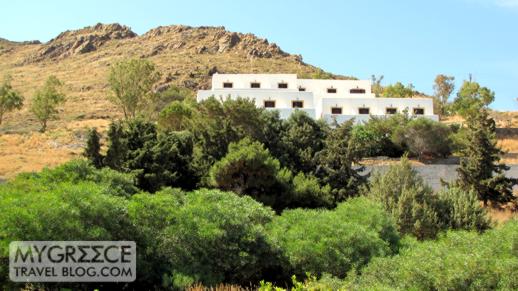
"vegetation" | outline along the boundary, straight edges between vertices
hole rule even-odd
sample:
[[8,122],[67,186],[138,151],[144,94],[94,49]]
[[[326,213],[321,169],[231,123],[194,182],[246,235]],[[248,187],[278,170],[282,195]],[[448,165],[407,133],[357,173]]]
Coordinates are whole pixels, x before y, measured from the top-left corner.
[[434,90],[434,103],[439,106],[435,106],[435,113],[442,116],[447,114],[448,100],[452,93],[455,87],[454,80],[456,79],[452,76],[448,76],[440,74],[435,77],[433,88]]
[[131,59],[118,62],[111,67],[108,81],[113,93],[109,99],[120,108],[123,113],[126,120],[135,118],[149,105],[152,98],[152,87],[159,79],[160,75],[156,70],[154,64],[147,60],[143,59]]
[[460,189],[453,188],[443,191],[439,195],[435,195],[430,187],[424,183],[422,179],[412,167],[407,159],[403,157],[401,164],[392,166],[383,174],[378,172],[373,175],[369,184],[369,188],[364,189],[364,194],[373,200],[379,202],[394,219],[398,227],[398,231],[403,234],[411,234],[420,239],[435,238],[441,230],[449,228],[453,229],[484,230],[490,226],[485,213],[478,203],[473,192],[465,192]]
[[499,161],[503,153],[496,143],[495,124],[494,120],[489,117],[487,110],[482,109],[468,118],[466,137],[470,142],[465,145],[461,152],[462,157],[458,173],[458,179],[454,184],[467,191],[474,191],[480,200],[482,200],[486,206],[490,200],[492,202],[505,203],[516,199],[513,194],[512,187],[518,183],[518,180],[506,177],[505,172],[510,168]]
[[407,87],[400,82],[396,82],[395,84],[384,87],[382,95],[384,97],[404,98],[411,97],[415,95],[415,89],[413,85],[408,83]]
[[472,81],[470,76],[470,79],[464,82],[460,88],[458,93],[452,105],[453,110],[463,117],[468,118],[477,114],[481,109],[485,108],[494,101],[495,93],[486,87],[482,87],[478,82]]
[[61,81],[54,76],[50,76],[46,81],[42,88],[37,90],[34,97],[32,101],[31,110],[41,124],[40,132],[45,132],[47,128],[47,124],[49,120],[56,119],[58,112],[57,107],[65,102],[66,97],[61,88],[65,85]]
[[12,111],[21,109],[23,105],[24,99],[19,93],[12,88],[11,83],[11,76],[5,76],[3,81],[0,85],[0,126],[6,113],[12,112]]

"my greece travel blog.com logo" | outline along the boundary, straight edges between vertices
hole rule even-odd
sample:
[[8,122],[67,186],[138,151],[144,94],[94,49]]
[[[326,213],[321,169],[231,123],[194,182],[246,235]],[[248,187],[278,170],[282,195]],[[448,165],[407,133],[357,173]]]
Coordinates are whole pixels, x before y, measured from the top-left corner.
[[11,280],[15,282],[133,282],[136,278],[136,244],[132,241],[14,241],[9,244],[9,275]]

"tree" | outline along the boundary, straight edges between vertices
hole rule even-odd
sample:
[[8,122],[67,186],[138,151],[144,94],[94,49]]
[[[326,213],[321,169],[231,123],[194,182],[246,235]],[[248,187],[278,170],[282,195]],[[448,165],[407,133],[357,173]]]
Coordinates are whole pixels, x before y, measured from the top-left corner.
[[396,84],[386,86],[383,90],[383,97],[403,98],[412,97],[414,94],[414,86],[411,84],[407,84],[409,85],[405,86],[400,82],[394,83]]
[[125,119],[134,119],[143,110],[148,106],[152,97],[152,87],[160,79],[160,74],[157,72],[153,63],[144,59],[131,59],[121,61],[112,66],[109,76],[108,81],[113,93],[109,98],[111,101],[123,111]]
[[318,155],[318,167],[317,176],[319,176],[324,184],[328,184],[331,186],[335,203],[342,201],[351,196],[357,195],[359,187],[366,182],[366,176],[362,176],[359,172],[363,171],[363,167],[354,168],[355,164],[359,164],[361,157],[355,149],[358,148],[353,144],[352,133],[353,119],[338,125],[330,131],[324,142],[324,149]]
[[7,76],[5,76],[2,84],[0,84],[0,125],[2,124],[3,118],[5,114],[13,111],[21,109],[23,106],[24,97],[22,96],[16,91],[12,88],[11,83],[11,78],[8,74]]
[[188,123],[192,117],[193,113],[191,106],[181,101],[173,101],[159,113],[158,123],[160,127],[165,130],[171,130],[176,131],[185,130],[189,128]]
[[337,277],[345,277],[348,272],[353,270],[359,271],[375,257],[392,255],[397,252],[399,245],[399,236],[392,220],[379,205],[363,197],[357,197],[342,203],[334,210],[309,210],[297,209],[284,211],[282,215],[274,217],[273,221],[268,228],[271,240],[280,246],[289,262],[285,267],[288,274],[293,274],[304,278],[307,272],[317,276],[327,273]]
[[495,97],[495,93],[486,87],[482,87],[479,83],[475,82],[470,79],[469,81],[464,81],[452,105],[453,110],[465,118],[475,115],[482,109],[487,108],[488,105],[493,102]]
[[372,93],[374,93],[376,97],[381,97],[383,93],[384,89],[381,83],[384,78],[384,76],[382,75],[378,77],[377,77],[374,75],[371,76],[372,84],[372,89],[371,87]]
[[435,113],[441,116],[446,114],[446,107],[448,103],[448,100],[451,95],[453,91],[455,86],[454,82],[455,78],[452,76],[448,76],[440,74],[435,77],[433,88],[434,90],[434,96],[435,100],[438,104],[438,112]]
[[465,144],[465,148],[461,150],[461,159],[460,166],[457,170],[458,174],[458,179],[453,183],[466,191],[475,191],[479,199],[487,205],[489,201],[494,202],[505,203],[515,199],[512,188],[518,183],[517,179],[505,177],[505,172],[510,168],[503,163],[499,163],[504,152],[497,146],[495,121],[489,117],[489,113],[486,109],[482,109],[473,115],[467,117],[467,138],[470,142]]
[[449,138],[451,131],[449,127],[441,123],[425,118],[419,118],[411,120],[405,125],[396,129],[392,136],[392,141],[401,148],[407,149],[411,155],[420,158],[418,159],[427,158],[447,157],[451,152],[452,144],[450,138]]
[[87,159],[89,159],[96,168],[101,168],[103,165],[103,157],[100,153],[100,147],[101,149],[100,140],[100,136],[96,129],[97,128],[91,128],[88,133],[86,147],[83,154]]
[[123,168],[123,163],[126,159],[127,153],[128,152],[127,143],[125,138],[123,124],[120,122],[112,122],[109,127],[107,135],[107,139],[109,143],[106,155],[103,162],[104,165],[112,169],[121,171]]
[[377,172],[373,174],[369,184],[369,188],[364,188],[364,194],[371,199],[380,203],[387,212],[391,214],[398,227],[400,234],[411,234],[420,239],[435,238],[438,232],[443,228],[443,222],[439,219],[443,216],[440,211],[441,208],[438,200],[429,186],[425,184],[423,180],[411,166],[407,158],[405,156],[398,165],[390,166],[388,170],[384,173]]
[[[275,196],[282,193],[272,193],[277,184],[277,176],[280,170],[280,165],[279,161],[272,157],[269,152],[261,143],[251,141],[248,137],[239,142],[230,144],[227,155],[213,165],[210,171],[210,177],[212,185],[226,191],[232,191],[240,195],[247,194],[259,201],[266,203],[272,207],[275,202]],[[267,197],[268,196],[273,196],[273,198]]]
[[62,88],[64,85],[59,79],[54,76],[50,76],[46,81],[43,87],[37,90],[31,106],[31,110],[36,117],[39,121],[41,125],[40,132],[45,132],[47,128],[47,121],[57,118],[58,111],[57,107],[65,102],[66,97],[62,90]]
[[316,154],[323,149],[325,136],[326,136],[327,124],[315,121],[315,120],[302,111],[295,111],[288,119],[285,123],[285,129],[282,135],[282,142],[286,148],[287,160],[287,165],[293,173],[301,172],[308,173],[314,172],[317,166],[315,159]]

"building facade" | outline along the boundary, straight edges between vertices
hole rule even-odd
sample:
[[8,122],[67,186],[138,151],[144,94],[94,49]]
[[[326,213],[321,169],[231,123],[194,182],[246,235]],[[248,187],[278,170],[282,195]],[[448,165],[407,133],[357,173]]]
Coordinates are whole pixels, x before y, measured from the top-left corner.
[[281,118],[287,118],[296,110],[303,110],[310,116],[317,119],[321,118],[329,122],[336,120],[340,123],[354,118],[356,122],[366,121],[372,116],[386,117],[397,113],[408,112],[411,116],[422,117],[438,120],[438,116],[433,114],[433,100],[429,98],[376,98],[371,91],[371,82],[367,80],[331,80],[309,79],[298,79],[296,74],[217,74],[212,75],[212,88],[208,90],[199,90],[197,96],[198,103],[212,96],[219,99],[229,98],[234,99],[239,97],[253,99],[258,107],[279,111]]

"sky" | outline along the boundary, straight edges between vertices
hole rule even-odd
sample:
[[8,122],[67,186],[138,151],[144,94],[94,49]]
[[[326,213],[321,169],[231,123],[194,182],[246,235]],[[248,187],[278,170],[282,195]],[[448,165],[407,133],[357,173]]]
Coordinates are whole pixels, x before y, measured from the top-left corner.
[[262,0],[258,1],[222,0],[215,1],[187,0],[110,1],[30,0],[18,1],[0,0],[0,6],[3,12],[0,18],[0,37],[15,41],[32,40],[48,41],[63,31],[96,24],[117,22],[128,26],[139,35],[154,27],[176,24],[195,26],[225,26],[228,30],[246,33],[250,32],[277,44],[286,52],[302,55],[305,62],[319,67],[332,73],[353,76],[362,79],[370,79],[371,75],[384,75],[384,85],[400,81],[405,84],[412,83],[418,91],[432,94],[434,77],[438,74],[455,76],[457,89],[471,73],[474,80],[496,92],[496,99],[491,108],[504,111],[518,110],[518,0],[354,0]]

